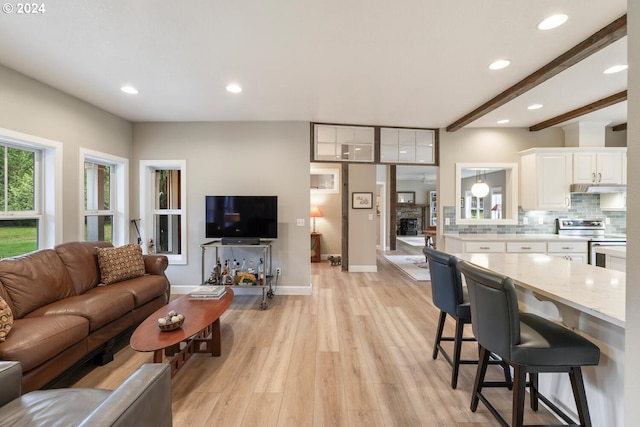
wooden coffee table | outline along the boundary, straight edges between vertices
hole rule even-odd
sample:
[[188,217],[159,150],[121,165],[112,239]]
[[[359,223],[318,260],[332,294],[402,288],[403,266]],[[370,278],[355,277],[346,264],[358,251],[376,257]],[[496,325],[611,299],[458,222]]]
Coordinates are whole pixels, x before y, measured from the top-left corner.
[[[172,378],[194,353],[206,353],[216,356],[221,356],[221,338],[220,317],[230,305],[234,296],[233,290],[227,286],[227,293],[219,300],[193,300],[184,295],[172,301],[152,314],[138,326],[131,337],[130,344],[134,350],[142,352],[154,352],[153,363],[159,363],[163,362],[163,351],[166,356],[174,356],[169,362],[171,366],[171,372]],[[171,331],[161,331],[158,326],[157,319],[165,316],[171,309],[186,316],[183,325],[178,329]]]

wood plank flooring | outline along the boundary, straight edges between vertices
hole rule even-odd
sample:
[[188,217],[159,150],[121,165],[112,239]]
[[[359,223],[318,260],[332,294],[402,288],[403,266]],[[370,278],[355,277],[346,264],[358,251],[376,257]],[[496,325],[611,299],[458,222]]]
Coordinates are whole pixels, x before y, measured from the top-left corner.
[[[349,427],[406,426],[487,427],[499,425],[481,403],[476,414],[469,411],[470,393],[475,373],[475,365],[462,365],[457,390],[449,386],[451,369],[442,357],[432,360],[431,353],[438,313],[432,304],[429,282],[415,282],[379,255],[377,273],[345,273],[326,262],[312,264],[313,296],[282,296],[277,294],[266,311],[259,310],[257,296],[237,296],[229,309],[222,317],[222,357],[214,358],[201,354],[196,354],[172,380],[172,393],[174,426],[278,426]],[[151,362],[152,353],[137,353],[124,344],[110,364],[77,372],[70,382],[74,387],[115,388],[141,364]],[[488,393],[499,410],[509,418],[511,404],[510,391],[492,388]],[[537,413],[527,410],[524,423],[553,424],[558,422],[543,408]],[[400,244],[397,253],[421,252],[421,248]],[[477,350],[473,344],[465,344],[465,357],[473,357]],[[490,367],[493,380],[503,378],[497,367]],[[445,331],[452,333],[454,323],[448,323]]]

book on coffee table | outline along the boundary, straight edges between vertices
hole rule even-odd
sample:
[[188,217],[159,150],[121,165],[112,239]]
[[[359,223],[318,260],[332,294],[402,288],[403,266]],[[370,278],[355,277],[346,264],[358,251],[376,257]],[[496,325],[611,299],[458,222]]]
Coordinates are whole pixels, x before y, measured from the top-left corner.
[[221,285],[202,285],[191,291],[188,295],[190,299],[219,299],[226,294],[226,287]]

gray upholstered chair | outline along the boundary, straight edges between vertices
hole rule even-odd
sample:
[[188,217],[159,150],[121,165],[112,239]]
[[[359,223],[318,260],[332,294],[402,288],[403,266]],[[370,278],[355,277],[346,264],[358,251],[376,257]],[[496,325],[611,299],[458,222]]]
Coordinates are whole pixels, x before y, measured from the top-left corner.
[[[478,359],[470,360],[461,359],[462,343],[466,341],[476,341],[475,337],[463,337],[464,326],[471,323],[471,314],[469,302],[465,288],[462,284],[461,275],[457,268],[458,258],[447,253],[439,251],[432,247],[427,246],[422,249],[428,263],[431,277],[432,300],[434,304],[440,311],[432,357],[436,359],[439,352],[452,367],[451,382],[451,387],[455,389],[457,385],[460,364],[478,364]],[[447,315],[451,316],[455,321],[455,332],[453,337],[443,335],[444,328]],[[453,357],[447,353],[441,342],[453,342]],[[505,381],[507,386],[511,385],[510,372],[505,368]],[[492,360],[491,363],[503,364],[498,360]]]
[[169,364],[146,364],[140,367],[115,390],[107,390],[91,388],[64,388],[32,391],[21,396],[22,369],[20,362],[8,362],[0,361],[0,424],[4,426],[39,427],[65,426],[112,427],[170,427],[172,423],[171,394],[171,373]]
[[[533,410],[538,410],[538,399],[541,400],[569,424],[576,423],[537,390],[538,374],[548,372],[567,372],[570,378],[581,426],[591,426],[590,418],[582,376],[581,366],[598,365],[600,353],[599,348],[588,340],[568,329],[549,320],[533,314],[519,311],[517,296],[512,279],[465,261],[460,261],[457,266],[465,278],[468,289],[472,318],[472,327],[480,347],[480,360],[472,393],[471,410],[475,412],[480,399],[504,427],[510,426],[482,393],[489,352],[497,354],[514,369],[512,420],[511,426],[518,427],[523,426],[525,392],[526,385],[530,387],[531,406]],[[528,373],[530,382],[525,382]]]

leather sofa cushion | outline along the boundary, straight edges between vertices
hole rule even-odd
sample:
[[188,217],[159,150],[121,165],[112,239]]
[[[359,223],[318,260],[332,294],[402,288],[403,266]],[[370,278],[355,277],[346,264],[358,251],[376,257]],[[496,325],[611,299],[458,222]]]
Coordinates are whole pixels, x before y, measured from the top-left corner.
[[61,315],[59,316],[51,316],[47,319],[37,318],[25,318],[15,320],[10,338],[4,342],[0,343],[0,360],[20,360],[24,373],[36,367],[75,344],[85,339],[88,334],[89,326],[88,320],[79,316]]
[[32,427],[36,426],[59,427],[75,426],[79,424],[101,404],[112,393],[108,390],[81,388],[65,388],[61,389],[41,390],[31,392],[0,407],[0,419],[3,425],[15,427]]
[[101,241],[96,242],[70,242],[57,245],[54,249],[66,267],[72,280],[73,286],[77,295],[81,295],[96,286],[99,282],[100,278],[100,274],[97,257],[97,248],[105,248],[112,247],[112,243]]
[[72,296],[75,292],[67,270],[55,251],[51,249],[44,249],[21,256],[0,260],[0,280],[11,299],[14,318],[19,319],[36,309],[52,302]]
[[136,309],[161,295],[166,294],[168,285],[167,279],[163,276],[150,275],[146,275],[137,278],[123,281],[105,286],[100,286],[91,292],[102,292],[107,293],[111,292],[126,293],[133,296]]
[[134,309],[134,301],[132,295],[124,293],[118,293],[106,294],[92,289],[84,294],[67,298],[63,300],[54,302],[38,309],[30,313],[27,317],[32,318],[46,316],[69,315],[80,316],[86,318],[89,322],[89,332],[92,332],[120,317],[130,312]]

